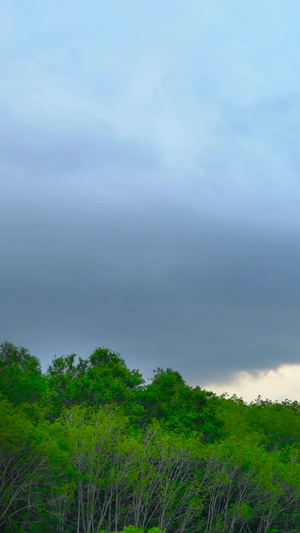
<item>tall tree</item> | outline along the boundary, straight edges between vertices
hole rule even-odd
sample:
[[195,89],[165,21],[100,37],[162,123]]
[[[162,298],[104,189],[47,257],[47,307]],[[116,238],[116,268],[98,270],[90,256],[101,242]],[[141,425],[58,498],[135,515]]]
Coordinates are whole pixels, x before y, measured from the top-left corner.
[[106,348],[97,348],[88,359],[81,359],[76,363],[76,355],[72,354],[54,359],[48,370],[49,386],[52,396],[53,414],[57,417],[60,413],[62,407],[71,407],[72,405],[85,404],[97,406],[108,404],[115,404],[122,405],[131,398],[132,392],[140,386],[144,382],[140,373],[136,370],[129,370],[120,355]]
[[23,402],[32,403],[39,399],[46,389],[46,379],[42,376],[40,363],[37,357],[30,355],[27,349],[23,347],[18,348],[10,342],[5,341],[0,346],[0,392],[6,396],[11,402],[17,405]]

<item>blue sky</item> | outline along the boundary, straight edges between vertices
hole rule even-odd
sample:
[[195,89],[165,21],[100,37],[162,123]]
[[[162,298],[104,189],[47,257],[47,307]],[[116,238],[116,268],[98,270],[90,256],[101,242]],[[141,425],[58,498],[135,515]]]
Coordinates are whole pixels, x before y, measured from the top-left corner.
[[[0,244],[2,252],[0,271],[0,337],[22,345],[41,358],[45,369],[53,356],[75,352],[86,357],[97,346],[107,346],[121,353],[130,368],[139,368],[147,378],[157,366],[178,369],[190,385],[236,388],[237,393],[278,395],[281,372],[283,397],[298,394],[296,387],[289,389],[289,368],[299,377],[300,267],[299,153],[300,108],[299,1],[284,2],[190,1],[185,3],[128,1],[32,1],[24,2],[3,0],[0,9],[0,189]],[[244,379],[253,385],[249,392]]]

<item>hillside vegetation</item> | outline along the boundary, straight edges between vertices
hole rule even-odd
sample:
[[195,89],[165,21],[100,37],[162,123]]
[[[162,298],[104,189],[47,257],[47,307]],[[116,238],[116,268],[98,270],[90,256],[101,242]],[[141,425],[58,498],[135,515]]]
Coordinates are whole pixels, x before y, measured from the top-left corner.
[[157,369],[150,384],[145,384],[139,370],[129,370],[120,355],[105,348],[96,349],[88,359],[82,359],[74,354],[54,358],[46,374],[42,374],[39,360],[25,349],[4,341],[0,346],[0,531],[14,533],[98,533],[102,532],[149,533],[289,533],[300,532],[300,403],[287,401],[276,403],[259,399],[248,405],[242,399],[219,397],[198,387],[189,387],[179,373],[170,369]]

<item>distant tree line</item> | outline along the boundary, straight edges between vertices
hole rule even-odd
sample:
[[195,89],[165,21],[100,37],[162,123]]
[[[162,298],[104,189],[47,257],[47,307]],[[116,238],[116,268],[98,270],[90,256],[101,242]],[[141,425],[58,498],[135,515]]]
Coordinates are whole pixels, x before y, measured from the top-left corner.
[[146,384],[138,370],[129,370],[119,354],[105,348],[97,348],[87,360],[73,354],[54,358],[46,374],[42,374],[39,360],[25,349],[4,341],[0,346],[0,530],[6,533],[104,533],[122,531],[126,533],[295,533],[300,531],[300,403],[287,401],[280,403],[258,399],[250,404],[235,396],[231,398],[221,397],[197,387],[189,387],[179,373],[170,369],[157,369],[150,384]]

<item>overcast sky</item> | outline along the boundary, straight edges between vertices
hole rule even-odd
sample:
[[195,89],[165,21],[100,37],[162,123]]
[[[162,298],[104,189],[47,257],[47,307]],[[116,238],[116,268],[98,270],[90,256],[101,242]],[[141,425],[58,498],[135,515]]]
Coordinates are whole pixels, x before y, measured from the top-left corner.
[[158,366],[180,371],[188,384],[236,393],[248,400],[260,395],[275,399],[300,399],[300,153],[300,4],[298,0],[206,1],[80,0],[2,0],[0,7],[0,277],[0,339],[24,346],[41,359],[45,371],[53,356],[74,353],[86,357],[99,345],[119,351],[130,368],[139,368],[147,379]]

